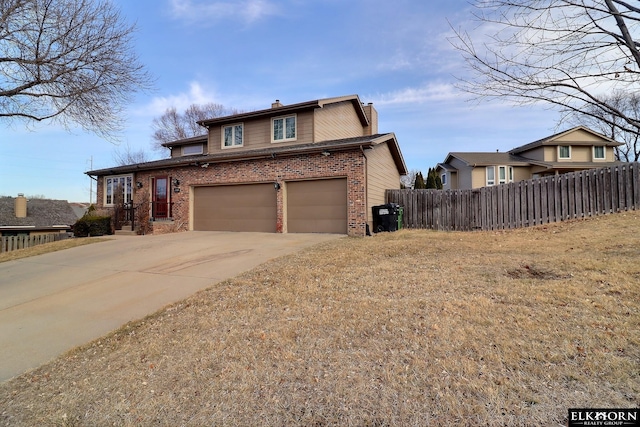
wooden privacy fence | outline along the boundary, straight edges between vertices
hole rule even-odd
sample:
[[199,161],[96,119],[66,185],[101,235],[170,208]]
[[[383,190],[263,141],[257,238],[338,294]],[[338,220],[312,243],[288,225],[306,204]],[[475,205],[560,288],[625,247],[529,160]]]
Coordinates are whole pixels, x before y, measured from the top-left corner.
[[517,228],[601,215],[633,209],[640,209],[640,163],[625,163],[615,166],[557,175],[470,190],[386,190],[387,203],[396,203],[404,208],[403,223],[404,228],[417,228],[450,231],[492,230]]
[[65,239],[68,238],[67,233],[48,233],[50,234],[30,235],[8,236],[0,236],[0,253],[21,249]]

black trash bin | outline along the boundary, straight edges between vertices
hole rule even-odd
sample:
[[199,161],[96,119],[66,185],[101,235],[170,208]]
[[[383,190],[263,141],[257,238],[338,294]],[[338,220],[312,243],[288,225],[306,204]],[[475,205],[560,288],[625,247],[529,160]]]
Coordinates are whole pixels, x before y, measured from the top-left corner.
[[385,231],[390,232],[397,231],[398,227],[400,210],[400,205],[393,203],[375,206],[372,207],[373,219],[373,229],[376,233]]

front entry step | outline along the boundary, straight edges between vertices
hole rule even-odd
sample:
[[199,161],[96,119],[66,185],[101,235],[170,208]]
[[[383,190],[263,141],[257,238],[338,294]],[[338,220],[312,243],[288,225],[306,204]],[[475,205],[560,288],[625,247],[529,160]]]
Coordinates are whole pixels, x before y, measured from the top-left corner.
[[115,230],[115,235],[135,236],[137,233],[136,231],[132,229],[131,225],[123,225],[121,230]]

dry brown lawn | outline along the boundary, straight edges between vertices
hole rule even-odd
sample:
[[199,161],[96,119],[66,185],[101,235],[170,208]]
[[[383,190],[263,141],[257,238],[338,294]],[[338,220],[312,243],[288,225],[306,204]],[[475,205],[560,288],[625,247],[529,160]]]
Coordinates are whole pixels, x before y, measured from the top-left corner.
[[99,238],[95,237],[93,238],[82,238],[68,239],[35,246],[28,248],[21,249],[9,252],[0,253],[0,263],[29,257],[62,250],[94,243],[107,240],[109,238]]
[[149,426],[552,426],[565,425],[568,407],[638,407],[640,399],[640,212],[630,212],[598,218],[505,232],[450,233],[423,231],[403,231],[366,238],[339,239],[274,261],[211,288],[67,354],[37,370],[0,385],[0,424],[15,426]]

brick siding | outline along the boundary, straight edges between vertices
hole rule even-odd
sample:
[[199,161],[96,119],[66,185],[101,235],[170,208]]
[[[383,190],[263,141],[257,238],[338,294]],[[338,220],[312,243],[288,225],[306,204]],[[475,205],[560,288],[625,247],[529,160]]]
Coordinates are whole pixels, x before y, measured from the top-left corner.
[[[151,177],[166,176],[180,181],[180,192],[175,192],[171,184],[170,196],[173,207],[173,223],[153,222],[154,233],[189,230],[190,186],[274,182],[279,183],[309,179],[346,177],[348,197],[347,211],[348,223],[348,236],[364,236],[367,218],[366,206],[366,184],[365,157],[359,149],[350,151],[335,152],[328,156],[316,154],[281,157],[280,158],[239,161],[228,163],[211,163],[209,167],[189,166],[134,173],[134,182],[143,182],[141,190],[134,187],[134,203],[140,203],[143,192],[151,192]],[[277,191],[277,232],[285,232],[283,191]],[[104,178],[99,176],[97,190],[98,207],[103,206]]]

